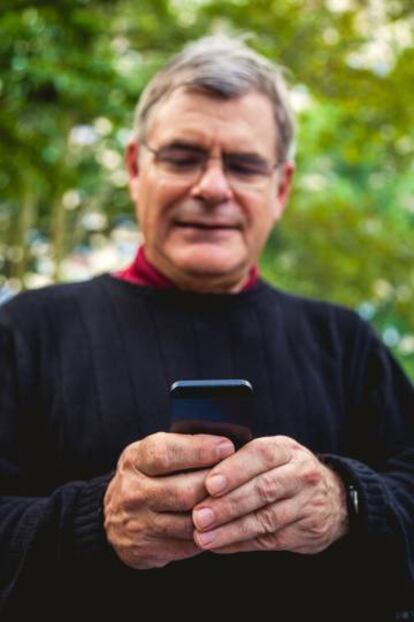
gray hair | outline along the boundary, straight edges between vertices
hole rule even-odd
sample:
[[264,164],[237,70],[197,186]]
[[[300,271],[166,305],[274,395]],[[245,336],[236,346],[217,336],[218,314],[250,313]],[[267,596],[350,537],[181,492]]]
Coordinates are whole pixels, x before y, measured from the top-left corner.
[[135,131],[140,138],[144,140],[150,114],[154,107],[174,90],[180,87],[204,93],[210,96],[225,99],[233,99],[254,91],[259,92],[268,97],[272,105],[278,135],[277,154],[278,160],[285,161],[293,158],[294,124],[293,114],[289,102],[288,91],[281,67],[273,64],[244,44],[241,40],[220,35],[202,38],[188,45],[176,55],[153,77],[144,90],[137,105],[135,115]]

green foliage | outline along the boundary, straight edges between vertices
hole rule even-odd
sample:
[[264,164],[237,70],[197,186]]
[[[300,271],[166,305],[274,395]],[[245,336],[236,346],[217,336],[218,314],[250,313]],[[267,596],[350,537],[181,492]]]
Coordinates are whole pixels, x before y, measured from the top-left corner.
[[289,68],[289,77],[298,114],[297,170],[290,206],[272,236],[262,260],[263,275],[281,287],[310,296],[337,301],[357,309],[374,324],[414,378],[414,211],[413,138],[414,114],[411,93],[414,81],[413,0],[255,0],[74,0],[3,0],[0,7],[0,257],[3,275],[0,285],[26,284],[29,275],[42,272],[37,255],[40,242],[47,244],[50,261],[48,279],[59,279],[62,259],[75,248],[90,248],[95,229],[84,225],[89,214],[104,214],[98,234],[108,237],[114,222],[132,217],[123,170],[123,152],[131,127],[135,103],[146,81],[165,59],[187,41],[215,30],[249,35],[252,47]]

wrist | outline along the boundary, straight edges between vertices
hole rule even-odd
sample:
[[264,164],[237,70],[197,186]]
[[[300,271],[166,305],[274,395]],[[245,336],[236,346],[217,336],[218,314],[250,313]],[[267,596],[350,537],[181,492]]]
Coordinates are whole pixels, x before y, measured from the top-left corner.
[[351,525],[351,518],[349,514],[346,485],[338,473],[329,465],[323,464],[327,472],[328,489],[328,493],[331,500],[331,510],[333,522],[333,535],[332,540],[335,541],[343,537],[349,532]]
[[335,477],[341,491],[339,495],[342,509],[345,510],[346,518],[346,529],[345,533],[352,531],[357,527],[360,521],[360,508],[358,488],[346,469],[342,468],[341,463],[324,456],[318,456],[319,460],[326,466]]

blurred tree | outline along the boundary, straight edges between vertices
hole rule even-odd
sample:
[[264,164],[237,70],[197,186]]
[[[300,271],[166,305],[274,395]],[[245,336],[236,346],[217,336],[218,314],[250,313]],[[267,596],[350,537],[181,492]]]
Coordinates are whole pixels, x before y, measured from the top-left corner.
[[[22,280],[30,260],[27,245],[34,225],[46,234],[51,244],[55,278],[59,278],[59,266],[64,255],[73,245],[76,227],[71,226],[82,220],[83,213],[96,209],[97,204],[113,213],[128,209],[126,195],[116,189],[125,186],[125,180],[119,173],[120,158],[115,156],[122,150],[132,119],[132,111],[139,93],[156,61],[157,55],[151,60],[151,53],[164,40],[174,39],[176,45],[180,38],[167,2],[145,0],[137,4],[133,2],[72,0],[57,3],[52,0],[32,1],[3,2],[0,11],[0,133],[2,137],[0,148],[1,171],[0,180],[3,244],[7,246],[5,273],[9,276]],[[64,199],[73,188],[83,196],[78,206]],[[148,57],[144,62],[141,52],[148,49]],[[79,207],[78,214],[67,213]],[[134,49],[133,43],[137,38],[141,38]]]
[[413,45],[414,5],[409,1],[402,2],[335,0],[289,0],[273,2],[258,0],[253,4],[243,0],[222,0],[205,3],[201,10],[205,22],[235,33],[253,33],[251,41],[255,48],[289,68],[290,81],[293,87],[293,101],[299,117],[297,172],[291,203],[282,221],[273,234],[262,262],[263,273],[270,280],[288,290],[340,302],[359,309],[376,327],[414,378],[414,137],[413,133],[414,119],[410,85],[414,84],[414,49]]
[[288,67],[294,105],[299,119],[297,173],[291,203],[284,218],[272,236],[262,262],[263,275],[282,287],[304,294],[334,300],[356,308],[375,325],[414,377],[414,213],[413,138],[414,115],[410,86],[414,83],[413,0],[255,0],[94,0],[3,0],[0,10],[0,260],[3,264],[3,281],[16,287],[40,271],[49,279],[68,278],[59,271],[63,258],[75,247],[89,248],[93,238],[108,236],[114,223],[133,214],[127,196],[122,153],[129,134],[135,101],[150,75],[182,44],[201,35],[219,31],[249,35],[251,46]]

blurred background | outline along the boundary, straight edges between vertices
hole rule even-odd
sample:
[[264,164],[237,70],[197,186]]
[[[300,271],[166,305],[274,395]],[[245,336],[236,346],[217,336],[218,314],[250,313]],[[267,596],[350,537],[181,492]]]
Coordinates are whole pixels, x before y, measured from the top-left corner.
[[350,306],[372,323],[407,371],[414,379],[414,104],[414,3],[410,0],[78,0],[0,0],[0,303],[24,288],[34,288],[58,281],[78,280],[125,265],[132,258],[140,238],[126,190],[127,179],[123,163],[123,151],[129,137],[136,100],[149,77],[186,42],[208,33],[249,34],[249,45],[287,67],[298,124],[297,173],[290,205],[282,222],[273,233],[262,261],[262,275],[279,287],[308,296],[331,300]]

